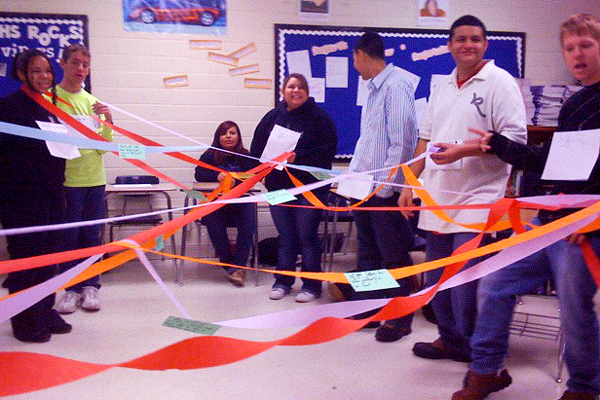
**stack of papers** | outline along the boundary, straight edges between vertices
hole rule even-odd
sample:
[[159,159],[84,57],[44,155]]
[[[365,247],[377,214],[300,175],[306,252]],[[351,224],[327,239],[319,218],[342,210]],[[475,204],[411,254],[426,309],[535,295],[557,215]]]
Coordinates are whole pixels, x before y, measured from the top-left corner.
[[533,95],[533,102],[535,106],[535,112],[533,118],[534,125],[545,126],[557,126],[559,113],[563,103],[575,93],[581,89],[581,86],[552,85],[550,86],[531,86],[531,91]]

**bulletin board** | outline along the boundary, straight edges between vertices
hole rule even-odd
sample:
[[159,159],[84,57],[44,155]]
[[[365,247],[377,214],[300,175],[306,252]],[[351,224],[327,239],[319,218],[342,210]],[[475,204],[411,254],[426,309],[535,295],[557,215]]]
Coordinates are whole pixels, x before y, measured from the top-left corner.
[[[86,15],[47,14],[31,13],[16,13],[0,12],[0,97],[4,97],[21,87],[21,83],[11,78],[10,73],[15,54],[26,49],[37,49],[45,53],[49,58],[55,73],[57,84],[62,80],[62,70],[58,64],[64,48],[72,44],[85,44],[89,49],[88,36],[88,20]],[[91,91],[90,76],[85,80],[86,90]]]
[[[325,78],[324,101],[318,103],[334,120],[338,133],[338,158],[351,158],[359,136],[360,126],[361,106],[357,104],[360,82],[360,76],[353,66],[352,49],[361,35],[367,30],[375,31],[382,36],[386,49],[386,61],[407,71],[415,78],[415,98],[422,106],[429,97],[432,75],[449,75],[456,65],[446,47],[449,31],[445,30],[350,27],[294,25],[275,24],[275,103],[282,101],[281,90],[285,76],[289,75],[288,57],[290,52],[295,54],[308,52],[310,78]],[[484,58],[494,60],[496,65],[504,69],[517,78],[523,78],[525,65],[525,33],[515,32],[495,32],[489,31],[488,36],[489,46]],[[343,87],[343,82],[332,85],[338,87],[327,87],[327,79],[340,80],[327,74],[327,67],[340,63],[347,66],[347,86]]]

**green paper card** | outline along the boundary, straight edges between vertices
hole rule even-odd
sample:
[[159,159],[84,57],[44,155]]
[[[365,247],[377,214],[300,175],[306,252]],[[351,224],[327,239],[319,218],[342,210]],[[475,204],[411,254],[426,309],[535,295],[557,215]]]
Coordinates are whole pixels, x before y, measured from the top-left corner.
[[119,157],[126,159],[133,159],[146,160],[146,153],[145,146],[141,145],[129,144],[119,144]]
[[208,201],[205,195],[201,192],[193,190],[187,190],[185,191],[189,197],[195,199],[199,202],[201,203],[208,202]]
[[158,251],[162,251],[164,249],[165,245],[164,236],[162,235],[160,235],[156,237],[155,241],[155,245],[154,250]]
[[249,173],[245,173],[241,172],[243,173],[237,173],[237,176],[241,179],[243,180],[248,179],[254,176],[256,174]]
[[350,272],[344,274],[353,288],[356,292],[378,290],[391,288],[395,288],[400,286],[387,269],[384,269],[377,270],[356,272]]
[[163,323],[162,325],[165,326],[183,330],[196,333],[203,335],[210,336],[214,335],[221,326],[208,323],[188,319],[179,317],[169,316]]
[[280,204],[297,199],[296,197],[284,189],[279,190],[265,193],[262,193],[263,198],[272,205]]
[[324,180],[328,179],[332,177],[333,176],[327,173],[316,171],[311,171],[310,173],[316,178],[319,180]]

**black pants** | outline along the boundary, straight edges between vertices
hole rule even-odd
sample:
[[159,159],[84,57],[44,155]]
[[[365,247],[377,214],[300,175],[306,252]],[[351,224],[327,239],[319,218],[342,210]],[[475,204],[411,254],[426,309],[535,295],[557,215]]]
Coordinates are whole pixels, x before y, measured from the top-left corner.
[[[52,191],[38,190],[25,190],[0,188],[0,222],[4,229],[51,224],[64,222],[66,211],[66,201],[62,187]],[[64,243],[63,236],[60,231],[49,231],[45,232],[6,236],[7,248],[11,259],[17,259],[52,253],[62,250]],[[53,316],[52,309],[54,304],[55,294],[51,294],[12,318],[11,321],[15,335],[34,335],[47,331],[49,322]],[[55,276],[56,264],[42,267],[9,273],[5,283],[10,293],[15,293],[21,290],[34,286]]]

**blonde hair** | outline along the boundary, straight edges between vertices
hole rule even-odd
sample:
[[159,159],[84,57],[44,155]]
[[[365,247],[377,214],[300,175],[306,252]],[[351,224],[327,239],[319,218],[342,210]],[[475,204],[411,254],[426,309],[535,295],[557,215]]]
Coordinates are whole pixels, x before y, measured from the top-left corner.
[[562,45],[565,35],[570,34],[575,34],[580,36],[584,35],[588,35],[590,36],[600,43],[600,21],[593,15],[585,13],[573,15],[562,24],[560,30],[560,40]]

